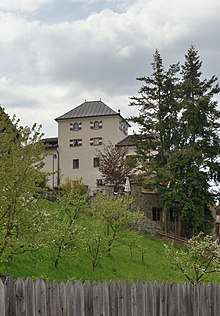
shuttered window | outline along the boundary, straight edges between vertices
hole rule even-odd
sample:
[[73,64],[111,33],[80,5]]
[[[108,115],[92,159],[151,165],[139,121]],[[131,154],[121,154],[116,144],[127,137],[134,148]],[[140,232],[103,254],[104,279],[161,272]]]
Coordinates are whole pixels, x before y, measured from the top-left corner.
[[90,144],[91,146],[95,146],[102,145],[102,137],[96,137],[94,138],[90,138]]
[[101,129],[103,125],[102,126],[102,121],[90,121],[90,129]]
[[70,131],[77,131],[82,129],[82,124],[80,121],[79,123],[77,122],[73,123],[70,123]]
[[82,139],[71,139],[69,142],[69,146],[72,147],[77,147],[82,146]]

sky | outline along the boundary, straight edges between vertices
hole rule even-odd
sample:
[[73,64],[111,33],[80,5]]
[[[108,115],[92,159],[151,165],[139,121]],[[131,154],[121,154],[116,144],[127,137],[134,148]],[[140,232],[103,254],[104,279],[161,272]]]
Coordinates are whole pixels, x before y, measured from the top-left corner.
[[0,0],[0,103],[11,117],[14,113],[21,120],[21,124],[31,126],[35,123],[42,126],[42,131],[46,137],[57,137],[57,124],[53,119],[63,114],[87,100],[101,100],[116,111],[120,108],[122,116],[127,117],[137,113],[136,109],[128,106],[130,97],[137,94],[140,87],[137,77],[150,75],[152,71],[151,65],[154,52],[158,49],[166,67],[179,61],[184,63],[184,56],[191,45],[195,46],[203,63],[202,68],[203,76],[207,79],[214,75],[220,78],[220,43],[219,39],[220,23],[219,15],[220,9],[220,0],[215,0]]

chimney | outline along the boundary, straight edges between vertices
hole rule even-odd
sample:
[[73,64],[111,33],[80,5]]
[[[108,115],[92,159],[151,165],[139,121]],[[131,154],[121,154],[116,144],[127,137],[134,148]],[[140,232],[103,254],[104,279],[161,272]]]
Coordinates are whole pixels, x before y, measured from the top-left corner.
[[120,116],[120,109],[118,109],[118,113]]

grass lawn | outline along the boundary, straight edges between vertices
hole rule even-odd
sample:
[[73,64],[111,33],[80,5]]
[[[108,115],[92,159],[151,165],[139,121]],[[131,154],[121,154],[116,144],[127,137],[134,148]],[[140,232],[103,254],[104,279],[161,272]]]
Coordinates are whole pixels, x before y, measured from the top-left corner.
[[98,280],[102,281],[119,280],[123,281],[124,280],[133,281],[141,280],[145,281],[149,280],[153,282],[157,280],[161,282],[166,281],[173,282],[184,281],[184,279],[179,273],[176,267],[172,266],[165,254],[163,241],[149,236],[144,236],[143,241],[147,250],[144,256],[144,263],[142,260],[141,254],[136,248],[131,259],[129,247],[122,245],[113,248],[111,257],[104,258],[94,272],[92,271],[92,267],[87,257],[82,255],[80,256],[70,257],[66,256],[62,258],[58,267],[59,268],[54,268],[52,260],[49,258],[51,254],[43,250],[38,251],[15,256],[11,264],[1,263],[0,268],[0,273],[18,277],[27,278],[27,277],[48,279],[52,280],[56,279],[58,281],[71,279],[74,281],[78,279],[83,280]]

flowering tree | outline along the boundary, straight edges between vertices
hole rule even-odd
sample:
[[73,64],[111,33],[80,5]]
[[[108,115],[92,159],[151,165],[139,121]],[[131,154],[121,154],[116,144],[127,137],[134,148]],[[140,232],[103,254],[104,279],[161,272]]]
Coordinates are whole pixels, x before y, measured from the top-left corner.
[[195,282],[199,283],[204,281],[208,281],[211,274],[216,273],[220,273],[220,246],[217,241],[213,241],[212,236],[206,235],[202,232],[193,237],[188,241],[186,249],[177,249],[173,244],[165,245],[168,256],[171,260],[178,268],[188,281]]
[[104,145],[104,147],[103,151],[98,150],[97,152],[97,156],[100,160],[99,169],[105,182],[106,183],[113,184],[115,192],[119,192],[125,184],[126,178],[128,176],[131,174],[132,169],[130,165],[126,164],[126,157],[128,152],[127,148],[122,147],[120,148],[116,148],[110,141],[108,145]]

